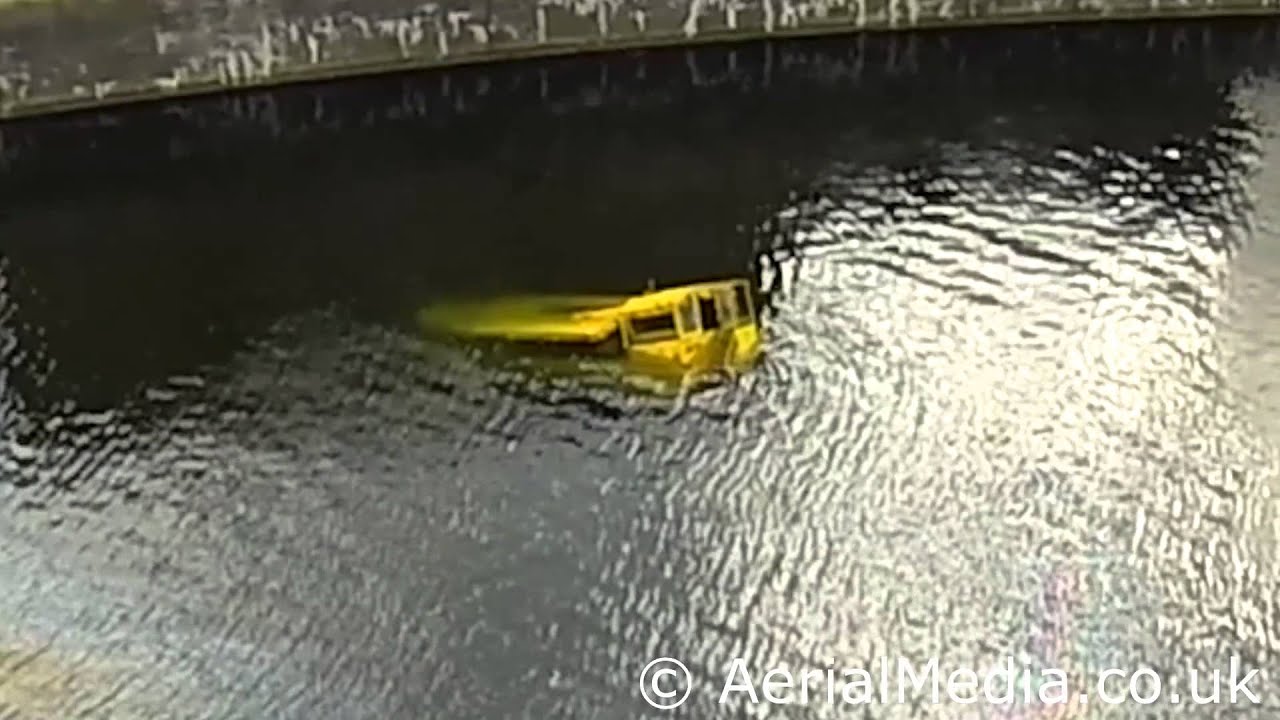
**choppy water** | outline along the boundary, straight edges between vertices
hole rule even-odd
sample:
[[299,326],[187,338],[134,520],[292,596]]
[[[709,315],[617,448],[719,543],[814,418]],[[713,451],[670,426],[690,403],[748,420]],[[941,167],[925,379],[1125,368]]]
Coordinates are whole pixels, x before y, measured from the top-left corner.
[[[1272,717],[1280,706],[1280,564],[1276,493],[1280,407],[1280,33],[1269,26],[980,34],[678,53],[408,79],[1,128],[0,273],[0,711],[17,717],[598,718],[653,716],[636,687],[642,666],[663,654],[684,659],[697,680],[682,717],[765,717],[770,707],[716,703],[729,659],[804,667],[863,665],[884,654],[984,666],[1010,653],[1077,670],[1104,664],[1215,668],[1230,654],[1271,673],[1260,707],[1179,708],[1178,715]],[[753,273],[770,293],[768,358],[756,373],[678,404],[528,375],[420,341],[409,323],[417,306],[440,294],[481,289],[608,291],[729,273]],[[788,717],[963,717],[955,706],[845,708],[816,703],[788,709]],[[1146,717],[1166,710],[1129,705],[1080,709],[1071,717]]]

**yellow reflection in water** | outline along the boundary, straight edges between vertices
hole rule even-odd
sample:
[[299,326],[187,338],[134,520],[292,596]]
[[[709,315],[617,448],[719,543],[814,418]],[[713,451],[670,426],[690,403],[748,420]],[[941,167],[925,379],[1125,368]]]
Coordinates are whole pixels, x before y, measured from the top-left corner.
[[0,716],[8,720],[62,720],[109,699],[113,685],[102,668],[89,666],[86,662],[56,655],[46,648],[16,645],[0,646]]

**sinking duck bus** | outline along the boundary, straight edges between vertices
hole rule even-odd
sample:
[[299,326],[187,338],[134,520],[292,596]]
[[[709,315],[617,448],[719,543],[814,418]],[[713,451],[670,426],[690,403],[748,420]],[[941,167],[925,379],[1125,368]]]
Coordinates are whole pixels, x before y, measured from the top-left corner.
[[517,296],[469,302],[442,303],[422,310],[418,319],[427,332],[469,339],[572,348],[592,354],[616,357],[624,361],[630,370],[663,376],[717,373],[738,374],[752,367],[762,355],[763,337],[749,282],[740,278],[651,290],[635,296]]

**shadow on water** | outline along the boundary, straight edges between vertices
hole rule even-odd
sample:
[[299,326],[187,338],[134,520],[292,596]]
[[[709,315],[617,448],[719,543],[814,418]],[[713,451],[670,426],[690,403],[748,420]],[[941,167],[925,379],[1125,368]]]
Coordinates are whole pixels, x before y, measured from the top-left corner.
[[22,327],[42,333],[35,344],[57,362],[47,379],[56,396],[100,407],[140,384],[216,361],[287,313],[327,306],[403,327],[416,307],[440,294],[524,291],[629,292],[645,285],[751,272],[764,223],[783,197],[803,191],[837,145],[843,162],[863,166],[889,162],[906,146],[918,146],[913,165],[957,141],[1013,145],[1147,145],[1155,138],[1198,142],[1220,121],[1224,83],[1275,44],[1269,24],[982,32],[851,39],[663,52],[376,79],[336,86],[310,86],[3,125],[0,242]]

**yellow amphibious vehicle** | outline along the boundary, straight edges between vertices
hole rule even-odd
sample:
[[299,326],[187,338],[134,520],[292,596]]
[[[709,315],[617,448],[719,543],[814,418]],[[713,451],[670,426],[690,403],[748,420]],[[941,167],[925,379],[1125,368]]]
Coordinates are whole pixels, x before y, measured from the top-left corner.
[[682,377],[724,371],[735,373],[748,369],[761,355],[762,337],[749,283],[736,279],[651,290],[635,297],[569,296],[519,296],[472,302],[446,303],[423,309],[419,318],[427,331],[465,338],[571,347],[623,358],[629,369],[657,375]]

